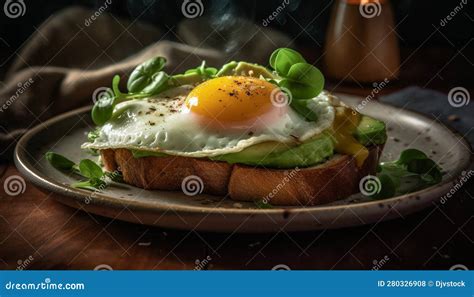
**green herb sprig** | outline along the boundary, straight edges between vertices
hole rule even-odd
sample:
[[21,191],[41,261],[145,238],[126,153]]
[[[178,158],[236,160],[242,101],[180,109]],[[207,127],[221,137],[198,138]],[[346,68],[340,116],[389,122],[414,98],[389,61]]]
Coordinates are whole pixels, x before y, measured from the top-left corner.
[[389,162],[383,162],[379,164],[377,171],[377,176],[380,180],[381,188],[379,192],[372,197],[376,199],[381,199],[391,197],[416,191],[438,183],[442,180],[442,176],[441,167],[424,153],[416,149],[407,149],[402,152],[398,160]]
[[[92,110],[92,118],[95,124],[99,126],[105,124],[112,116],[115,106],[120,103],[129,100],[146,98],[163,92],[171,88],[179,86],[190,82],[199,82],[216,77],[220,71],[215,68],[206,66],[206,61],[203,61],[198,67],[187,70],[184,74],[179,74],[171,76],[163,71],[167,60],[163,57],[155,57],[137,66],[132,72],[127,82],[128,93],[121,93],[119,86],[121,79],[119,75],[114,76],[112,83],[112,91],[105,94],[96,102]],[[307,119],[314,122],[318,117],[308,106],[309,99],[318,95],[322,90],[324,86],[324,77],[320,71],[315,67],[307,62],[298,52],[288,48],[281,48],[274,51],[270,58],[270,65],[279,79],[271,79],[272,82],[278,84],[284,91],[289,92],[292,98],[291,107]]]
[[271,209],[273,208],[273,204],[272,206],[269,202],[263,200],[259,200],[254,202],[256,207],[260,209]]
[[49,163],[58,170],[69,172],[79,175],[85,179],[81,181],[71,184],[72,187],[95,191],[106,189],[107,185],[106,177],[116,182],[123,182],[122,175],[118,172],[106,172],[95,162],[89,159],[83,159],[77,164],[62,155],[52,152],[47,152],[45,156]]
[[109,91],[101,97],[95,104],[92,110],[92,119],[96,125],[102,125],[111,118],[115,105],[128,100],[145,98],[164,91],[167,87],[167,82],[169,77],[165,72],[161,71],[166,63],[166,59],[162,57],[155,57],[137,66],[133,71],[128,79],[127,86],[129,93],[121,93],[119,86],[121,79],[119,75],[115,75],[112,81],[112,85],[113,95]]
[[171,88],[179,86],[193,80],[201,81],[215,77],[218,69],[211,67],[206,67],[206,63],[204,60],[199,67],[187,70],[184,74],[178,74],[171,77],[162,70],[166,64],[166,59],[162,57],[155,57],[137,66],[132,72],[127,82],[128,93],[121,93],[119,86],[121,79],[119,75],[114,76],[112,83],[112,92],[105,93],[95,104],[91,113],[93,121],[97,125],[102,125],[111,118],[116,105],[122,102],[134,99],[143,99],[163,92]]
[[313,121],[317,120],[317,115],[308,107],[309,99],[313,98],[319,94],[323,89],[325,80],[319,69],[308,63],[306,61],[301,54],[294,50],[287,48],[281,48],[274,51],[270,57],[269,64],[271,66],[281,79],[277,83],[282,89],[290,93],[292,100],[290,104],[292,108],[308,120]]

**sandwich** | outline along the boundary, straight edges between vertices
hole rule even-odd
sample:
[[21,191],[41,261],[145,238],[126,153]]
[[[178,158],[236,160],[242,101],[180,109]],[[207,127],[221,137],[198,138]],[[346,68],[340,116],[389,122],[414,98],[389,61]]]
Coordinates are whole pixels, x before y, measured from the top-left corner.
[[98,127],[89,133],[89,139],[81,148],[97,152],[106,171],[120,173],[125,183],[148,190],[184,191],[183,187],[190,178],[198,179],[199,193],[223,196],[238,201],[261,201],[273,205],[317,205],[345,198],[359,191],[359,180],[368,175],[375,175],[382,150],[387,138],[385,125],[382,121],[362,114],[346,105],[335,96],[324,90],[324,78],[321,72],[292,49],[282,48],[275,51],[269,59],[269,67],[242,61],[231,61],[219,69],[202,64],[181,74],[170,75],[163,70],[167,61],[162,57],[156,57],[138,66],[129,76],[126,93],[119,89],[120,76],[114,77],[111,90],[97,100],[92,111],[92,119]]

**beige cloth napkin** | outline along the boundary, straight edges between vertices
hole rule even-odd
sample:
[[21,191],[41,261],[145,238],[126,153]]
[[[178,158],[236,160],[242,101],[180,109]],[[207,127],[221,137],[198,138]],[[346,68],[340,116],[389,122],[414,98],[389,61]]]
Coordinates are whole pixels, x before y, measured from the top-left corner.
[[256,26],[248,35],[239,37],[241,44],[232,54],[208,48],[203,48],[204,44],[198,40],[205,37],[202,24],[206,23],[205,19],[187,20],[179,25],[177,40],[185,42],[181,43],[159,40],[165,31],[144,23],[126,20],[104,13],[91,22],[90,17],[96,12],[73,6],[49,18],[29,39],[17,54],[7,73],[0,91],[0,151],[2,159],[9,159],[14,148],[15,142],[29,129],[55,115],[83,106],[92,104],[92,93],[99,87],[110,86],[112,77],[116,74],[121,75],[124,89],[127,77],[136,65],[154,56],[165,56],[168,61],[165,70],[171,73],[180,73],[189,68],[198,66],[204,58],[210,65],[218,67],[229,59],[265,63],[271,51],[278,47],[291,46],[291,40],[278,32]]

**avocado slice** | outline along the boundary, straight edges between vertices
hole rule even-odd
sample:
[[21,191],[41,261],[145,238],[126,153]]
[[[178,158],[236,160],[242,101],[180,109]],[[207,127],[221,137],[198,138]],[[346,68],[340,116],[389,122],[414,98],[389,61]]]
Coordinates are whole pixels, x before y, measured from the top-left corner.
[[190,85],[197,84],[203,82],[206,78],[196,73],[190,73],[188,74],[181,74],[175,75],[171,77],[170,81],[173,87],[181,86],[182,85]]
[[286,144],[274,142],[256,145],[247,148],[240,152],[227,154],[211,158],[212,160],[225,161],[231,164],[236,163],[257,166],[261,166],[275,168],[285,168],[306,167],[321,163],[333,155],[334,146],[331,137],[326,134],[322,134],[317,137],[296,146],[290,147]]
[[354,136],[361,144],[365,146],[382,144],[386,142],[387,137],[386,130],[386,126],[384,122],[378,120],[365,115],[363,115],[355,131],[354,132]]
[[[322,163],[334,154],[334,143],[331,135],[327,133],[323,133],[311,139],[299,144],[288,144],[277,142],[266,142],[250,146],[239,152],[226,154],[212,157],[209,159],[217,161],[224,161],[231,164],[237,163],[255,166],[262,166],[272,168],[278,168],[282,169],[286,168],[305,167],[311,166]],[[384,144],[387,138],[385,123],[368,116],[363,115],[354,133],[356,140],[365,146]],[[160,152],[151,152],[136,150],[132,150],[134,157],[138,158],[150,156],[162,157],[167,155]]]
[[168,156],[166,153],[149,151],[133,150],[131,150],[132,154],[134,158],[153,157],[164,157]]
[[216,75],[219,76],[249,76],[258,78],[261,76],[265,78],[275,78],[273,74],[268,70],[264,67],[260,65],[241,61],[241,62],[232,61],[222,66],[222,67]]

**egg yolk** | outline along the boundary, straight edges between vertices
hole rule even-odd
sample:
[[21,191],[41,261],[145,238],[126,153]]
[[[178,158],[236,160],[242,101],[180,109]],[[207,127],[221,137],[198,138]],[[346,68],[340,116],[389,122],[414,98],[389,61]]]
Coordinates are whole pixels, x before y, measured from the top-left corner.
[[209,80],[195,87],[188,95],[185,102],[187,109],[191,112],[206,118],[212,121],[216,121],[222,125],[248,121],[255,119],[271,110],[273,106],[271,98],[273,90],[278,87],[264,80],[252,77],[236,76],[226,76]]

